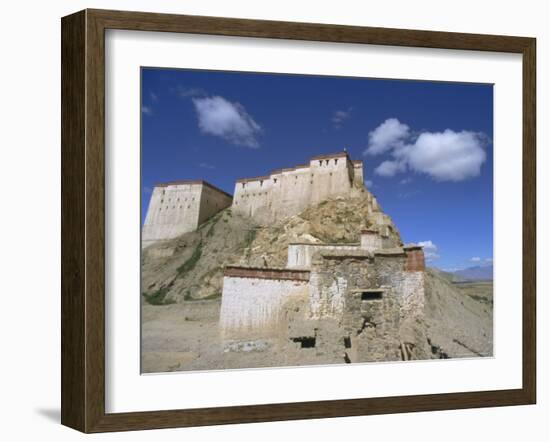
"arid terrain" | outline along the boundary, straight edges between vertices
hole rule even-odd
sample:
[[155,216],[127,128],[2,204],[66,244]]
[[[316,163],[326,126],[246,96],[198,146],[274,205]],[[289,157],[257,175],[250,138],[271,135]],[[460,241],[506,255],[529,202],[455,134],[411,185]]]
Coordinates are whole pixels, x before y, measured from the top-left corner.
[[[232,213],[231,209],[224,210],[200,226],[198,230],[146,248],[142,256],[142,368],[144,373],[169,371],[300,365],[308,364],[307,352],[297,353],[283,351],[269,342],[256,341],[253,347],[247,347],[246,342],[234,343],[221,340],[218,326],[224,266],[234,264],[261,267],[283,267],[286,261],[288,244],[294,241],[351,243],[357,241],[357,232],[372,225],[366,201],[361,198],[347,199],[340,198],[326,201],[278,224],[267,227],[255,226],[251,220]],[[424,318],[401,322],[399,333],[404,340],[414,344],[413,359],[437,359],[488,356],[492,355],[493,332],[492,319],[493,308],[492,283],[456,283],[448,274],[429,268],[426,272],[426,285]],[[292,326],[300,327],[300,305],[289,306],[289,320]],[[340,355],[326,354],[326,363],[346,363]],[[316,353],[316,360],[325,356]]]
[[[235,352],[224,348],[218,332],[218,321],[220,305],[220,299],[193,301],[156,306],[144,302],[142,310],[142,372],[164,372],[171,371],[293,365],[300,365],[298,361],[287,361],[284,354],[275,354],[256,350]],[[426,311],[426,342],[434,359],[464,357],[489,356],[492,351],[492,283],[470,284],[466,286],[454,285],[441,278],[436,271],[429,269]]]

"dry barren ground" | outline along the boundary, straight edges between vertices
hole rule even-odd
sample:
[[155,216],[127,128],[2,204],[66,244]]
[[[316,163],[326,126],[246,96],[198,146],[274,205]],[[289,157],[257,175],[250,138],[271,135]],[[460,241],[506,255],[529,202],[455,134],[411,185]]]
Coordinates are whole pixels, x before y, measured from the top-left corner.
[[[229,346],[220,339],[218,324],[220,299],[198,300],[165,305],[150,305],[144,301],[142,308],[142,373],[177,371],[230,369],[256,367],[299,365],[307,364],[307,360],[300,361],[290,358],[266,341],[265,348],[246,349]],[[426,332],[421,339],[428,339],[433,359],[446,358],[491,356],[493,340],[492,315],[492,283],[453,284],[433,273],[429,273],[426,296],[425,320]]]

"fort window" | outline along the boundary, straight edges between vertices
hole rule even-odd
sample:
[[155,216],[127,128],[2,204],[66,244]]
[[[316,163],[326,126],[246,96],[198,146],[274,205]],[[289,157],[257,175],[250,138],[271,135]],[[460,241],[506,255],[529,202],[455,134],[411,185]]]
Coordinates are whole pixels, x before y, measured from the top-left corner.
[[246,187],[245,186],[245,183],[242,183],[242,188]]
[[324,164],[328,165],[329,164],[329,160],[324,160],[327,162]]
[[275,177],[274,182],[275,183],[277,183],[277,179]]
[[338,159],[336,159],[334,161],[336,166],[337,162],[338,164]]
[[301,348],[314,348],[316,344],[316,337],[299,337],[295,338],[292,338],[292,342],[299,343]]
[[260,186],[263,186],[263,180],[260,180]]
[[383,291],[371,290],[373,291],[365,291],[361,292],[361,300],[364,301],[381,300],[383,296]]

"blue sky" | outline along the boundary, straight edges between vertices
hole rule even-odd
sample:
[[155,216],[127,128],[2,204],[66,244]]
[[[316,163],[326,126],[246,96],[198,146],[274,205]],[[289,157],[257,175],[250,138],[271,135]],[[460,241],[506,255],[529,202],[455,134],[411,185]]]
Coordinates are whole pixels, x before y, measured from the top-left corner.
[[493,85],[396,80],[142,68],[142,223],[145,216],[152,188],[156,183],[181,179],[204,179],[232,194],[236,179],[263,175],[274,169],[302,164],[312,156],[347,149],[352,158],[364,160],[366,184],[398,227],[405,242],[423,243],[431,265],[444,269],[454,269],[491,263],[493,252]]

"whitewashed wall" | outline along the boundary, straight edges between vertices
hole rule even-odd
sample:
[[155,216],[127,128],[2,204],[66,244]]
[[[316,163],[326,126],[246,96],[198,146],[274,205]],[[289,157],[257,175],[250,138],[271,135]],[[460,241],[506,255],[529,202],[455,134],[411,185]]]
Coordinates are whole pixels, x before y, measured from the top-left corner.
[[295,296],[307,294],[308,288],[307,281],[280,280],[272,279],[247,278],[224,276],[222,302],[220,314],[220,327],[223,333],[234,331],[242,331],[265,328],[277,325],[281,309],[285,302]]

